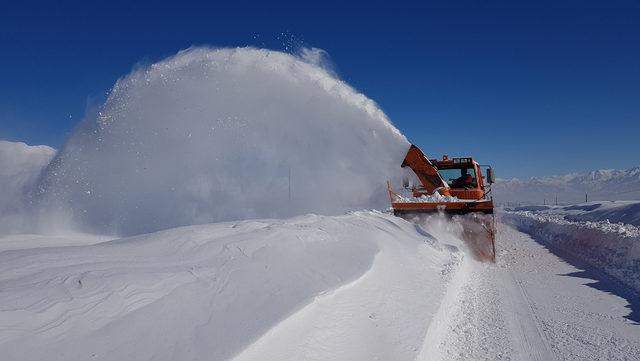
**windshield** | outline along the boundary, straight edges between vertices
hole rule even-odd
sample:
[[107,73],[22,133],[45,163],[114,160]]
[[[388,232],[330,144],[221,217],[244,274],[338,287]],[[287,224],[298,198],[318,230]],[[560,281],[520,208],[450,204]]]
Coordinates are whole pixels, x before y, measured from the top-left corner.
[[438,171],[441,177],[446,181],[451,188],[477,187],[476,175],[474,167],[465,167],[463,168],[439,169]]

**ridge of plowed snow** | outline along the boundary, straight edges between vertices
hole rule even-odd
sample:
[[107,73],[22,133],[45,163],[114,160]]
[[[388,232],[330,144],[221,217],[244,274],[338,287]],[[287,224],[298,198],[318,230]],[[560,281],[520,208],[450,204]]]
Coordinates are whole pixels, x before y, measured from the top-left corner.
[[[333,351],[342,356],[373,355],[383,350],[396,361],[414,359],[422,344],[430,319],[438,307],[455,252],[416,230],[416,226],[398,218],[376,212],[360,212],[337,217],[311,215],[285,220],[260,220],[184,227],[136,237],[105,242],[94,245],[5,250],[0,255],[0,355],[11,360],[43,359],[52,360],[179,360],[198,359],[223,360],[241,352],[276,351],[295,359],[299,356],[314,356],[314,340],[345,346]],[[287,349],[277,350],[260,340],[273,340],[275,345],[282,343],[282,333],[299,335]],[[359,337],[377,341],[375,347],[369,342],[357,342]]]
[[[502,221],[525,233],[535,235],[538,240],[604,273],[636,291],[640,292],[640,236],[640,227],[623,223],[612,223],[607,219],[590,220],[586,221],[574,220],[570,210],[589,209],[595,204],[581,204],[563,208],[557,207],[545,207],[538,210],[506,211],[501,214]],[[623,213],[627,207],[621,207]]]
[[582,269],[572,266],[540,244],[540,232],[534,233],[535,239],[498,222],[497,229],[497,264],[480,263],[466,256],[455,273],[436,315],[431,322],[424,347],[417,360],[421,361],[512,360],[532,361],[563,360],[640,360],[640,330],[637,323],[628,319],[638,320],[636,298],[622,298],[617,284],[588,268]]

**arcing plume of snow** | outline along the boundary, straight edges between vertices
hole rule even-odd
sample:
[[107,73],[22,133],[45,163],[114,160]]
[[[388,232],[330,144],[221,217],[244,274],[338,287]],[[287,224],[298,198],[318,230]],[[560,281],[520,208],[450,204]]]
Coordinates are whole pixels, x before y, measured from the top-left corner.
[[218,360],[239,359],[281,360],[336,359],[361,360],[415,360],[440,306],[447,282],[462,254],[432,238],[425,237],[414,224],[380,212],[357,212],[335,217],[308,215],[286,220],[257,220],[185,227],[92,245],[56,248],[54,241],[44,248],[8,250],[0,254],[0,355],[7,360],[184,360],[199,359]]
[[69,139],[52,163],[39,186],[38,200],[45,210],[40,215],[70,212],[71,219],[84,230],[129,235],[177,226],[237,219],[281,217],[307,213],[336,214],[353,209],[388,207],[388,200],[384,185],[386,180],[395,176],[409,144],[375,103],[314,63],[313,50],[302,58],[280,52],[250,48],[226,49],[192,48],[150,66],[139,69],[117,81],[109,97],[95,118],[87,119]]
[[0,230],[4,232],[11,232],[22,229],[26,224],[27,218],[25,214],[26,210],[27,194],[35,184],[43,169],[55,155],[55,150],[47,146],[30,146],[24,143],[18,142],[0,141]]
[[311,48],[302,48],[300,52],[300,57],[305,61],[309,63],[320,67],[326,71],[333,76],[337,76],[334,69],[335,67],[329,55],[325,50],[318,48],[313,47]]
[[585,194],[588,194],[588,200],[596,201],[613,200],[640,200],[640,166],[624,170],[598,170],[583,174],[571,174],[548,177],[534,177],[523,180],[515,178],[511,179],[500,179],[493,185],[493,192],[497,203],[518,203],[543,204],[545,200],[547,204],[555,203],[556,196],[560,204],[585,202]]

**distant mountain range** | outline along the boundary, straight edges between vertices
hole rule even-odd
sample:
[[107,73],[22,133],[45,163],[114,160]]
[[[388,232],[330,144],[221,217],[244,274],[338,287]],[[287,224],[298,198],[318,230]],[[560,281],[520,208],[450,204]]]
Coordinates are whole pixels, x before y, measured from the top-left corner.
[[493,188],[494,198],[497,203],[502,204],[512,203],[533,204],[554,204],[556,200],[560,204],[584,202],[586,194],[589,201],[604,200],[640,200],[640,166],[624,170],[597,170],[582,174],[577,173],[557,176],[541,177],[534,177],[524,180],[516,178],[508,179],[498,179]]

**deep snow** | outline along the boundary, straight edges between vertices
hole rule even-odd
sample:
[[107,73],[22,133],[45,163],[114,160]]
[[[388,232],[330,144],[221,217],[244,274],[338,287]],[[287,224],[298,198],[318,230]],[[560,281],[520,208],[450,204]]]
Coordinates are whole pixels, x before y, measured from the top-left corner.
[[[193,48],[153,65],[139,68],[117,82],[105,105],[88,117],[49,165],[54,149],[0,141],[0,185],[5,191],[0,198],[0,359],[15,360],[457,360],[640,359],[639,301],[622,289],[638,288],[640,253],[637,203],[593,203],[568,207],[535,207],[504,213],[501,218],[515,228],[498,223],[497,264],[477,263],[461,242],[462,224],[435,215],[413,223],[376,211],[343,212],[352,209],[388,206],[383,181],[394,176],[408,143],[375,104],[319,65],[327,61],[322,50],[308,50],[300,57],[260,49],[213,49]],[[194,225],[198,223],[253,217],[261,219]],[[314,211],[335,216],[307,214],[292,218],[270,219]],[[101,236],[80,231],[139,236]]]
[[81,246],[55,246],[61,240],[51,239],[47,247],[23,249],[16,243],[0,252],[0,354],[6,360],[193,360],[197,359],[224,360],[236,355],[238,360],[335,359],[366,360],[379,359],[412,360],[419,354],[432,319],[438,311],[447,281],[463,257],[456,247],[442,242],[457,242],[443,224],[436,222],[429,227],[435,236],[428,237],[413,224],[392,216],[376,212],[358,212],[336,217],[310,215],[286,220],[257,220],[184,227],[141,236]]
[[567,256],[585,263],[626,285],[640,292],[640,227],[632,224],[612,221],[621,219],[633,221],[640,217],[637,210],[640,202],[595,202],[561,207],[541,206],[523,207],[506,210],[500,217],[502,221],[522,231],[536,236],[538,240],[562,252]]
[[614,284],[592,271],[571,266],[530,237],[504,225],[498,224],[498,264],[479,263],[467,255],[459,241],[460,225],[435,217],[420,226],[380,212],[356,212],[342,216],[304,216],[283,220],[255,220],[183,227],[135,237],[106,241],[90,237],[72,239],[50,238],[47,245],[34,242],[23,244],[7,235],[0,240],[0,352],[8,360],[276,360],[550,360],[634,360],[640,357],[640,329],[628,314],[640,306],[619,295]]

